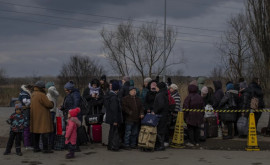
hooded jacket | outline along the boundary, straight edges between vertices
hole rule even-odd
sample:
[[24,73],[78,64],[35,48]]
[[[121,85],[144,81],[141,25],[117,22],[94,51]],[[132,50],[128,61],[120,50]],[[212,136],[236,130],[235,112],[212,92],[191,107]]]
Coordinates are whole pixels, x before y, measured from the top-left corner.
[[[204,103],[202,98],[198,93],[198,87],[194,85],[189,85],[188,88],[189,94],[184,101],[183,108],[186,109],[204,109]],[[203,112],[190,112],[188,111],[184,113],[186,123],[190,125],[199,127],[203,122],[204,114]]]
[[108,105],[106,109],[106,123],[110,124],[117,123],[119,124],[123,122],[122,112],[119,99],[117,94],[113,91],[110,91],[108,95],[106,97],[105,95],[105,100],[104,100],[106,105]]
[[65,144],[72,143],[70,144],[75,145],[77,140],[77,126],[78,128],[81,124],[81,123],[78,119],[77,117],[72,117],[68,120],[66,128],[66,133],[65,137],[66,139]]
[[54,107],[49,111],[53,112],[56,112],[57,106],[57,99],[59,95],[59,92],[57,91],[55,86],[52,86],[48,88],[48,91],[47,95],[48,99],[54,103]]
[[220,103],[220,102],[224,95],[224,93],[222,89],[222,85],[221,81],[213,81],[214,87],[215,87],[215,91],[213,95],[213,108],[216,109],[217,109]]

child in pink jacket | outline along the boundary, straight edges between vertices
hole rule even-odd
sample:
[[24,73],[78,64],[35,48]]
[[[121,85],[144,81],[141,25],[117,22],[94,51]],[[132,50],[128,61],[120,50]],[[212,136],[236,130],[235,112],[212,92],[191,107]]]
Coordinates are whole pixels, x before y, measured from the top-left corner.
[[77,115],[80,111],[80,108],[77,108],[69,110],[67,126],[66,127],[65,144],[67,144],[69,149],[69,153],[66,156],[67,159],[74,158],[74,151],[76,147],[77,133],[77,127],[81,125],[81,122],[78,120]]

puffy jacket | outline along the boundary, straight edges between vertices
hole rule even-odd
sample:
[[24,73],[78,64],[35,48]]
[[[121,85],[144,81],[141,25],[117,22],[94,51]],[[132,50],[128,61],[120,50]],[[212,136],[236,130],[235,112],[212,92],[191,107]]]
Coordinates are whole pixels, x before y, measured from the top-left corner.
[[56,112],[57,106],[57,99],[59,95],[59,92],[57,91],[55,86],[52,86],[48,88],[48,91],[47,95],[48,99],[54,103],[54,107],[49,111],[53,112]]
[[262,90],[260,86],[256,83],[253,83],[249,84],[248,88],[245,89],[242,93],[243,100],[242,109],[250,109],[250,106],[251,100],[254,96],[255,97],[259,99],[259,103],[258,108],[260,109],[265,108],[264,99],[263,100],[264,96],[264,95]]
[[[230,90],[226,92],[219,105],[219,109],[229,110],[233,110],[238,109],[238,104],[237,106],[238,100],[237,102],[238,98],[238,91],[234,90]],[[219,113],[220,116],[222,121],[235,121],[236,119],[236,117],[237,113],[233,112],[222,112],[224,113]]]
[[66,138],[65,144],[72,143],[70,144],[74,145],[76,144],[77,136],[77,126],[78,128],[81,124],[77,117],[72,117],[68,120],[67,124],[66,129],[65,139]]
[[71,91],[72,92],[68,94],[65,98],[62,106],[61,109],[63,111],[65,118],[66,119],[67,119],[68,111],[71,109],[75,109],[73,108],[79,107],[80,103],[80,93],[78,89],[75,89]]
[[139,122],[140,120],[140,115],[144,115],[144,110],[141,101],[138,97],[132,97],[130,94],[122,99],[122,109],[125,115],[125,121],[128,122]]

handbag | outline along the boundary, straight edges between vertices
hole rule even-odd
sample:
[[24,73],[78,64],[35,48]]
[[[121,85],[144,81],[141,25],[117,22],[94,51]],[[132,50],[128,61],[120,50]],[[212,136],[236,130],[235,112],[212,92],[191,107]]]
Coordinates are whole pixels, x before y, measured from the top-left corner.
[[97,124],[101,124],[103,120],[103,114],[96,112],[98,113],[94,113],[94,111],[92,108],[92,114],[89,114],[85,116],[85,121],[86,125],[90,126],[89,125]]
[[158,125],[159,119],[158,115],[153,114],[149,113],[148,114],[147,113],[143,119],[142,118],[141,124],[143,125],[156,127]]

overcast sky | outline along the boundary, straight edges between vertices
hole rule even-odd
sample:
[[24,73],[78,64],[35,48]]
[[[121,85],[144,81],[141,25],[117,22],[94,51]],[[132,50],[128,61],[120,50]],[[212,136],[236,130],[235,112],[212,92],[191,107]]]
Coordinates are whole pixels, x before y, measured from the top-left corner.
[[[157,21],[162,24],[164,20],[164,0],[0,0],[0,68],[5,69],[8,77],[18,77],[38,75],[42,76],[46,75],[57,76],[63,63],[68,61],[70,56],[76,54],[85,55],[98,60],[101,64],[106,65],[107,74],[110,74],[110,69],[102,55],[102,41],[99,33],[103,27],[109,30],[113,30],[121,21],[130,18],[134,19],[134,23],[141,24],[141,21]],[[178,58],[179,54],[183,51],[187,62],[185,65],[177,65],[170,69],[174,70],[183,69],[184,75],[197,76],[209,76],[209,72],[220,62],[218,52],[215,45],[220,39],[221,34],[227,27],[226,23],[230,17],[243,11],[244,7],[244,0],[167,0],[167,25],[176,25],[178,33],[177,41],[173,50],[171,60]],[[160,29],[163,30],[163,25],[160,25]]]

